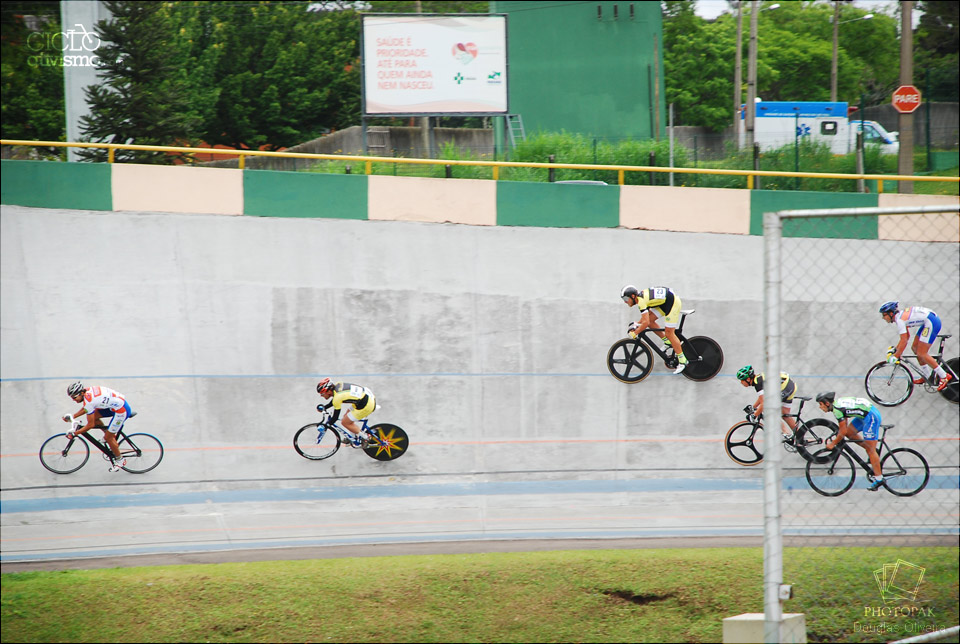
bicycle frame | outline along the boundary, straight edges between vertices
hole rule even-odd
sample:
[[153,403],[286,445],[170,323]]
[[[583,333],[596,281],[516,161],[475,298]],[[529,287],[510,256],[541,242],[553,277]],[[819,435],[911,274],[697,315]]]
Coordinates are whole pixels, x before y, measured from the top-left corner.
[[[835,455],[831,462],[831,466],[835,465],[841,451],[846,452],[869,476],[875,476],[868,457],[866,460],[859,455],[857,451],[853,450],[849,443],[854,443],[859,444],[866,441],[851,439],[845,437],[839,446],[835,446],[833,451]],[[893,425],[881,425],[881,435],[877,442],[877,446],[876,450],[878,458],[881,454],[889,450],[885,442],[886,433],[888,428],[893,427]]]
[[[638,336],[653,352],[659,356],[668,367],[673,368],[679,363],[672,346],[669,353],[661,347],[665,346],[660,337],[655,333],[658,331],[664,332],[666,327],[656,327],[658,328],[647,327]],[[691,352],[696,351],[688,342],[682,331],[688,312],[682,310],[680,323],[675,330],[677,337],[681,342],[681,346],[688,347]],[[698,353],[696,359],[700,358]],[[653,335],[654,339],[648,336]],[[689,361],[691,356],[687,356]]]
[[[937,377],[933,370],[925,377],[921,369],[920,360],[916,354],[907,354],[901,356],[900,363],[919,377],[925,379],[925,386],[936,386]],[[936,355],[929,354],[932,359],[955,378],[958,378],[958,374],[954,373],[947,363],[943,361],[944,343],[951,335],[941,336]]]
[[[89,435],[89,431],[81,434],[76,434],[74,439],[79,438],[85,440],[98,449],[109,459],[113,459],[118,458],[113,454],[112,450],[105,440],[102,442],[94,437]],[[127,438],[126,435],[122,429],[117,432],[117,439],[118,443]],[[94,429],[104,429],[103,427],[95,426]]]

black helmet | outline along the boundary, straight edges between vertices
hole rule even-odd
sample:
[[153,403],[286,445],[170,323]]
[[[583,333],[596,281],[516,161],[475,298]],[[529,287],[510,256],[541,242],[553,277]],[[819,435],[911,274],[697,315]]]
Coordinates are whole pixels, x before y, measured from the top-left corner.
[[85,391],[82,382],[78,381],[68,387],[68,394],[71,398],[81,394]]
[[817,403],[825,403],[833,404],[835,397],[835,392],[831,391],[817,393],[816,400]]
[[639,296],[639,291],[635,286],[631,285],[627,285],[622,288],[621,293],[621,298],[628,304],[630,304],[630,298]]

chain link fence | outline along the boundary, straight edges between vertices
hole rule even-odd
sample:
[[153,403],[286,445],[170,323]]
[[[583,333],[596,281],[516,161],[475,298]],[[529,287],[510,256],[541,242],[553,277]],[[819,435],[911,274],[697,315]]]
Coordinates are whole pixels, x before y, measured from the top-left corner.
[[[906,209],[847,209],[845,216],[829,210],[766,215],[768,371],[777,367],[795,380],[798,391],[792,409],[817,435],[806,435],[808,460],[802,457],[803,448],[785,445],[778,458],[767,454],[768,485],[780,486],[779,500],[767,495],[765,576],[768,630],[772,613],[805,613],[809,641],[883,642],[904,639],[958,625],[958,522],[960,518],[960,385],[956,380],[938,392],[936,375],[924,381],[914,356],[912,331],[902,362],[910,368],[896,369],[885,363],[887,348],[900,340],[896,326],[885,322],[877,309],[886,300],[899,300],[901,309],[917,306],[933,309],[942,321],[941,332],[929,351],[956,375],[960,343],[960,219],[955,205],[950,213],[926,206],[921,214],[902,214]],[[862,446],[848,442],[845,456],[832,458],[820,442],[831,433],[822,422],[836,420],[816,404],[815,396],[824,390],[865,400],[878,410],[886,430],[878,450],[887,484],[876,491],[868,491],[870,463]],[[780,566],[784,585],[802,578],[792,597],[776,606]],[[768,421],[767,446],[774,444],[772,422]],[[883,366],[866,376],[880,362]]]

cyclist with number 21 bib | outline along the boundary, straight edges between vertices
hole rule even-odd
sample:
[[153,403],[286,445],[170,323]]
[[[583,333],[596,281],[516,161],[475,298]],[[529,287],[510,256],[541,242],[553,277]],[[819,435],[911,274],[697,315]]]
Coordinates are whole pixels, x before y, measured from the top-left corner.
[[[878,309],[882,317],[887,323],[896,324],[901,339],[895,347],[890,347],[887,354],[887,361],[893,364],[898,362],[908,343],[910,327],[919,327],[915,335],[912,348],[917,357],[925,378],[929,377],[932,369],[939,378],[938,391],[943,391],[952,378],[928,353],[941,328],[941,320],[935,312],[927,308],[917,306],[909,307],[901,312],[898,301],[887,301]],[[924,384],[925,379],[916,379],[913,384]]]
[[[621,299],[630,307],[636,305],[642,313],[641,319],[631,323],[628,329],[628,337],[635,338],[648,327],[658,335],[668,347],[672,348],[679,362],[673,373],[678,374],[682,372],[688,363],[675,330],[679,326],[681,314],[681,299],[668,287],[655,287],[639,290],[634,286],[628,285],[621,290]],[[657,325],[657,321],[663,321],[663,329]]]
[[[105,387],[97,386],[85,387],[80,381],[68,386],[68,394],[75,402],[83,405],[80,410],[72,414],[66,414],[61,418],[66,422],[71,422],[83,414],[87,415],[86,425],[65,435],[70,439],[97,426],[104,431],[104,438],[114,455],[109,472],[117,472],[126,465],[126,459],[122,458],[116,435],[122,428],[126,420],[136,415],[123,395],[116,391]],[[109,424],[105,427],[97,421],[101,418],[110,418]]]

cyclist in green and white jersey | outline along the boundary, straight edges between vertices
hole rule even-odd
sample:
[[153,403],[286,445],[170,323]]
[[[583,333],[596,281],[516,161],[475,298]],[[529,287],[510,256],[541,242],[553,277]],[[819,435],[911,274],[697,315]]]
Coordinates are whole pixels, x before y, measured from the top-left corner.
[[827,449],[832,450],[845,437],[858,444],[867,452],[874,474],[874,479],[868,489],[875,492],[883,482],[879,456],[876,449],[879,436],[879,430],[882,420],[878,410],[869,399],[849,396],[837,398],[834,391],[819,393],[815,398],[821,410],[834,415],[838,422],[839,428],[837,434],[824,444]]

